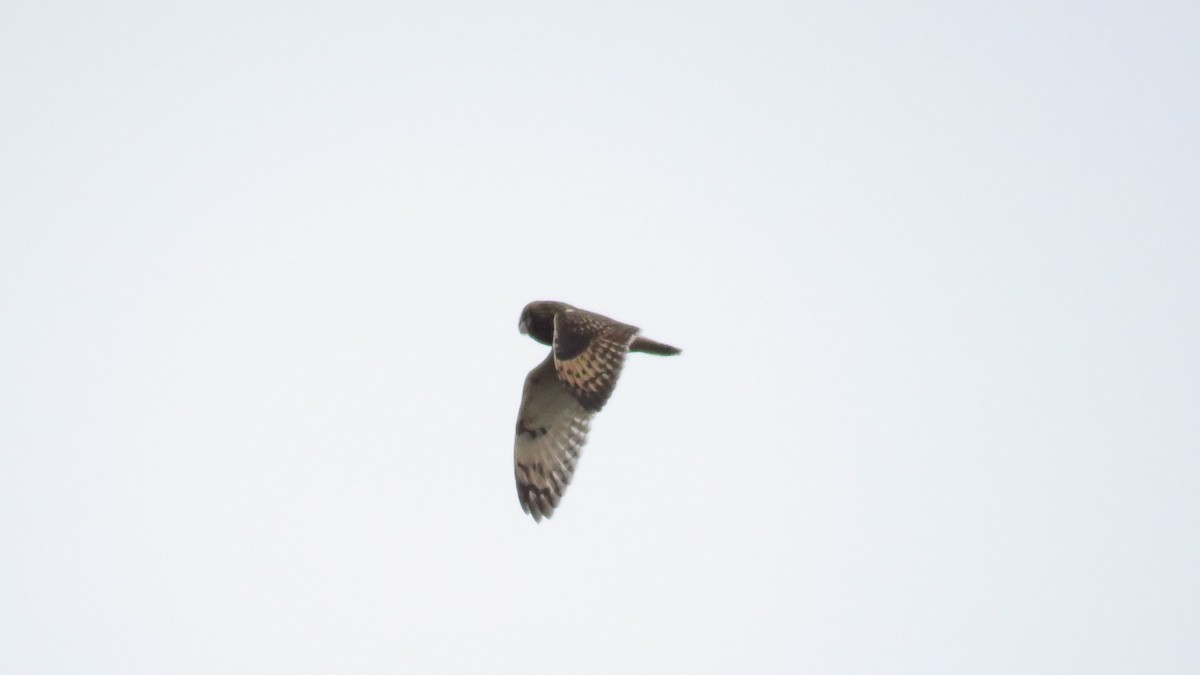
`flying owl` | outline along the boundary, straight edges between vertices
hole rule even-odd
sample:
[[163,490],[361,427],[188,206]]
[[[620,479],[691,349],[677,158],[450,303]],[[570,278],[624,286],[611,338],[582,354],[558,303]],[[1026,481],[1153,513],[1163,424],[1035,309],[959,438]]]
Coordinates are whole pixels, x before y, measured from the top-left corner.
[[639,336],[639,328],[561,302],[535,301],[526,305],[520,317],[519,330],[540,343],[551,346],[550,354],[526,376],[516,430],[514,457],[516,486],[522,509],[537,521],[551,517],[572,479],[593,416],[600,411],[612,394],[628,352],[641,352],[663,356],[679,354],[680,349]]

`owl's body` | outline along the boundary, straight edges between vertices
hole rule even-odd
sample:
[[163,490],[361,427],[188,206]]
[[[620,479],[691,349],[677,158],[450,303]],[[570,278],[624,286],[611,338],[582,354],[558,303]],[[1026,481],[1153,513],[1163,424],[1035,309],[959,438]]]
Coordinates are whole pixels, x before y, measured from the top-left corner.
[[639,328],[559,302],[540,301],[528,304],[522,313],[519,328],[540,343],[551,346],[551,354],[526,377],[517,425],[514,454],[517,489],[522,508],[537,521],[552,515],[571,480],[593,416],[602,409],[612,393],[628,352],[635,351],[661,355],[680,354],[677,348],[638,336]]

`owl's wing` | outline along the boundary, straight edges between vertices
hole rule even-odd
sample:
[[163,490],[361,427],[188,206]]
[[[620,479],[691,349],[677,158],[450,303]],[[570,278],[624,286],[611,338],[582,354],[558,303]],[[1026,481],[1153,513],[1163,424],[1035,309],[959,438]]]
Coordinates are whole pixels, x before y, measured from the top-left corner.
[[640,329],[582,309],[556,313],[554,321],[554,337],[552,354],[559,379],[585,409],[594,412],[600,411],[613,392],[631,342]]
[[514,454],[516,487],[522,508],[537,521],[552,515],[570,482],[587,435],[589,423],[594,413],[584,408],[560,382],[556,373],[554,358],[553,353],[529,373],[525,381],[517,425]]

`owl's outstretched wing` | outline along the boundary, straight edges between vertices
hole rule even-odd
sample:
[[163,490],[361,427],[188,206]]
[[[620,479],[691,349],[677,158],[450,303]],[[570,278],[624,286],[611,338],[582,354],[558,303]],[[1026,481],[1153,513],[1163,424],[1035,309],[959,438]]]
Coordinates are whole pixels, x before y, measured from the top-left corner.
[[584,408],[595,413],[601,410],[613,392],[631,343],[639,331],[637,327],[618,322],[598,314],[581,310],[570,310],[556,314],[554,320],[554,337],[552,354],[559,379]]
[[517,424],[514,453],[516,486],[522,509],[537,521],[552,515],[571,480],[582,449],[586,441],[589,424],[594,412],[585,409],[559,380],[553,353],[526,376]]

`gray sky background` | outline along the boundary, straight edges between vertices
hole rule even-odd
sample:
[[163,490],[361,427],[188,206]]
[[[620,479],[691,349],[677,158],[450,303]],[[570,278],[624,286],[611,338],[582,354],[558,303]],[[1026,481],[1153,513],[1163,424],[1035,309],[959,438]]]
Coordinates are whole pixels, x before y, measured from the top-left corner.
[[[1196,673],[1200,668],[1200,321],[1200,10],[1195,3],[466,3],[7,3],[0,12],[0,671],[13,673],[680,672]],[[597,422],[574,483],[555,519],[537,526],[519,510],[512,479],[512,432],[523,376],[546,351],[515,331],[524,302],[559,298],[643,327],[647,335],[684,347],[681,358],[631,357],[616,394]]]

